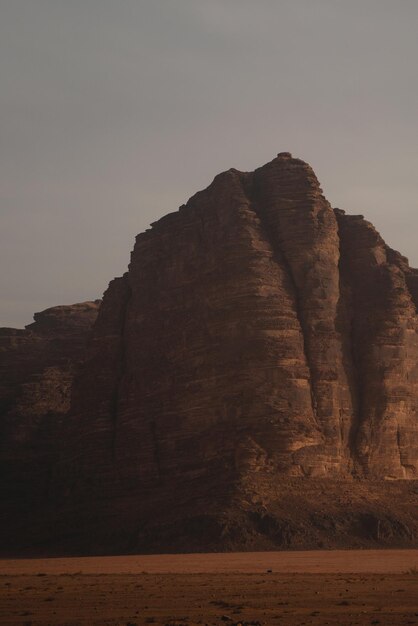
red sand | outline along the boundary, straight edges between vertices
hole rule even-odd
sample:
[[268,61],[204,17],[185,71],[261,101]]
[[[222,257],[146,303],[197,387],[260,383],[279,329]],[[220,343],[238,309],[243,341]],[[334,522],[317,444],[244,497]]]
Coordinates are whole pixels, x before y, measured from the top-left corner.
[[32,559],[0,559],[0,574],[18,575],[40,573],[52,574],[69,573],[98,574],[177,573],[258,573],[271,569],[276,573],[402,573],[418,567],[418,550],[337,550],[333,551],[265,552],[150,555]]
[[244,626],[251,624],[266,626],[371,626],[400,626],[418,624],[418,550],[340,550],[333,551],[233,553],[133,556],[0,560],[0,626],[143,626],[150,623],[156,626],[218,626],[225,623]]

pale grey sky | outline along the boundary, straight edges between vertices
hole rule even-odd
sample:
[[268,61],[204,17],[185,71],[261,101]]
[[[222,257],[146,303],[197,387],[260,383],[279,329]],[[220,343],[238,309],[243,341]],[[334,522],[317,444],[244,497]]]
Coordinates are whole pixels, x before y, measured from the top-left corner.
[[312,164],[331,203],[353,213],[362,213],[376,225],[388,243],[418,265],[416,241],[418,221],[418,0],[0,0],[0,130],[1,292],[0,325],[19,326],[30,323],[33,313],[46,307],[100,297],[110,279],[126,270],[135,235],[163,214],[174,210],[196,191],[208,185],[216,173],[232,167],[248,171],[270,160],[280,151],[289,151]]

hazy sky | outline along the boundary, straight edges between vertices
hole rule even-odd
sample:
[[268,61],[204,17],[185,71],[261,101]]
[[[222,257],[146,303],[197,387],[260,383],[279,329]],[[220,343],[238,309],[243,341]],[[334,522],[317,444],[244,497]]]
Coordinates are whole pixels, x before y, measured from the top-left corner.
[[110,279],[125,272],[135,235],[167,212],[173,211],[197,190],[207,186],[218,172],[233,167],[248,171],[270,160],[280,151],[288,151],[312,164],[331,203],[353,213],[362,213],[376,225],[388,243],[408,256],[412,264],[418,265],[417,235],[418,215],[418,0],[0,0],[0,128],[1,294],[0,325],[20,326],[31,322],[33,312],[55,305],[100,297]]

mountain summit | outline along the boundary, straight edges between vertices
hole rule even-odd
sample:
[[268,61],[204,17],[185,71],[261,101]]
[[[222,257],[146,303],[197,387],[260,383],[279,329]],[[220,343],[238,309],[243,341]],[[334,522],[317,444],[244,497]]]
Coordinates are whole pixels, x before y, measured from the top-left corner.
[[[32,503],[36,541],[72,552],[259,548],[367,545],[374,544],[407,545],[418,541],[418,525],[413,513],[414,489],[418,475],[418,271],[410,268],[406,259],[388,247],[369,221],[333,208],[325,198],[311,166],[283,151],[272,161],[251,173],[231,169],[217,176],[209,187],[193,196],[178,212],[165,216],[137,237],[127,274],[109,283],[72,385],[72,404],[56,435],[59,452],[50,469],[43,503]],[[3,354],[7,364],[11,349]]]

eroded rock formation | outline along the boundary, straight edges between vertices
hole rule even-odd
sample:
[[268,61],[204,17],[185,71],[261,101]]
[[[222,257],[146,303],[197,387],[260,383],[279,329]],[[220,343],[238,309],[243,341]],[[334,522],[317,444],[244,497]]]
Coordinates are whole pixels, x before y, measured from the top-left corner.
[[46,506],[49,501],[50,481],[61,443],[62,420],[69,410],[74,372],[84,354],[87,338],[96,317],[100,300],[67,306],[54,307],[35,314],[33,323],[23,329],[1,328],[0,333],[0,488],[3,515],[8,526],[18,527],[28,522],[33,511]]
[[[409,268],[407,260],[387,246],[369,222],[330,207],[310,166],[284,152],[271,162],[250,174],[232,169],[217,176],[208,188],[196,194],[178,212],[167,215],[137,237],[128,273],[110,283],[101,306],[85,362],[74,383],[71,411],[62,426],[60,459],[54,466],[49,498],[55,534],[80,551],[226,547],[286,545],[313,545],[329,533],[353,538],[366,518],[373,541],[382,540],[382,527],[393,543],[416,541],[418,531],[412,505],[418,466],[418,271]],[[340,500],[342,484],[362,496]],[[349,545],[349,539],[334,540],[328,545]],[[267,543],[257,543],[256,536],[268,537]],[[384,479],[396,480],[389,489]],[[394,494],[402,494],[402,505]]]

